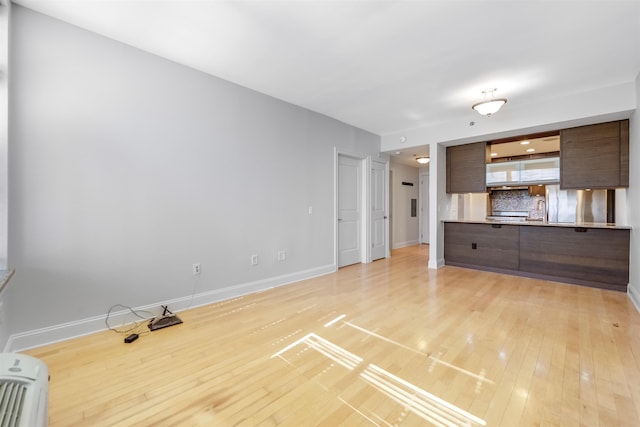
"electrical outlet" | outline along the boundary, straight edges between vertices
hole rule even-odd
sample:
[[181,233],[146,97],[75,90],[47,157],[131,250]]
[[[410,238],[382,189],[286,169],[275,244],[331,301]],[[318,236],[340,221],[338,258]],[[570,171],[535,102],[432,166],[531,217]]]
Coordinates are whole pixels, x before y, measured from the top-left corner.
[[199,275],[201,272],[201,264],[199,263],[194,263],[192,266],[192,271],[193,275]]
[[259,260],[258,255],[255,254],[251,256],[251,265],[255,266],[259,264]]
[[277,260],[280,261],[285,261],[286,257],[286,252],[284,251],[278,251],[277,254]]

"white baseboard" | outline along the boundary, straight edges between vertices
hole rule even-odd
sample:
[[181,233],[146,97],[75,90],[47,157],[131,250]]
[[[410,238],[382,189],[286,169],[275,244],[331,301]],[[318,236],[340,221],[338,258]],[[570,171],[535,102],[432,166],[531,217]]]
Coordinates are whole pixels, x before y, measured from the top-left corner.
[[445,263],[444,258],[440,258],[440,259],[433,260],[429,259],[428,266],[429,269],[437,269],[441,268],[445,266]]
[[[335,272],[337,267],[332,264],[294,273],[223,288],[178,298],[171,300],[133,308],[137,312],[148,312],[160,314],[160,305],[169,305],[172,311],[176,313],[187,309],[205,305],[245,295]],[[3,352],[15,352],[71,339],[102,331],[107,329],[106,314],[10,335]],[[110,313],[109,320],[110,325],[116,325],[124,323],[131,315],[130,310],[122,310]]]
[[627,293],[630,299],[638,312],[640,313],[640,293],[634,287],[629,284],[627,287]]
[[392,249],[398,249],[402,248],[419,244],[418,240],[410,240],[412,241],[401,242],[397,242],[392,245]]

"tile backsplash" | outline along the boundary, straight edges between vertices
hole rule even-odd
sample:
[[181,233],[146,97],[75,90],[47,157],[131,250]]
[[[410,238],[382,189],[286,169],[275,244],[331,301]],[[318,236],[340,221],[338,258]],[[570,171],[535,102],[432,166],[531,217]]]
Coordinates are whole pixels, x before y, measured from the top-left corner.
[[509,189],[507,190],[495,190],[490,193],[490,201],[491,213],[500,212],[527,212],[530,219],[545,219],[546,207],[545,197],[540,195],[531,195],[528,189]]

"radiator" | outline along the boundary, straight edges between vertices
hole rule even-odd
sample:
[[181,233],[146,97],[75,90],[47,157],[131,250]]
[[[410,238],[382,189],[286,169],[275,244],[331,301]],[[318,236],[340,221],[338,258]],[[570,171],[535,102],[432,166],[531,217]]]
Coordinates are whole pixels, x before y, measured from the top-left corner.
[[30,356],[14,353],[0,353],[0,427],[46,427],[48,423],[48,368],[43,362]]

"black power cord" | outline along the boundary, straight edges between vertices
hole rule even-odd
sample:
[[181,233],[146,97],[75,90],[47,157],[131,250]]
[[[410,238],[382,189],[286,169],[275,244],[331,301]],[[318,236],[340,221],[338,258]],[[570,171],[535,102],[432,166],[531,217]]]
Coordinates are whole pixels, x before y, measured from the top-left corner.
[[[105,324],[109,330],[113,331],[120,334],[142,335],[151,332],[147,329],[141,327],[156,317],[150,311],[137,311],[130,307],[120,304],[115,304],[109,308],[105,320]],[[127,310],[136,317],[140,319],[139,321],[134,321],[129,323],[129,326],[123,329],[117,328],[109,324],[109,320],[113,311],[116,308],[123,308]],[[140,313],[151,315],[152,316],[144,316]],[[135,334],[131,333],[135,331],[137,332]],[[126,342],[132,342],[130,341],[125,341]]]

